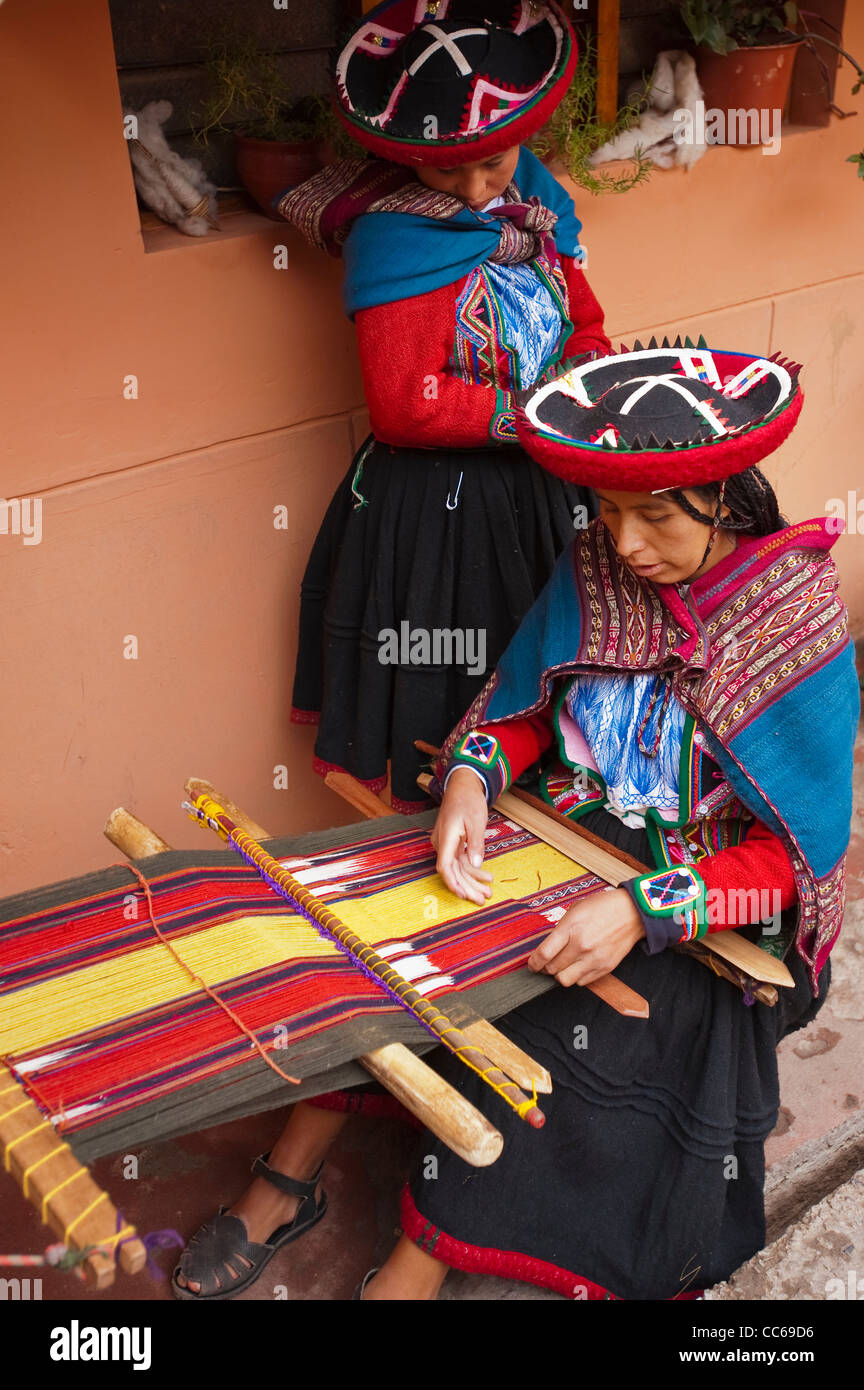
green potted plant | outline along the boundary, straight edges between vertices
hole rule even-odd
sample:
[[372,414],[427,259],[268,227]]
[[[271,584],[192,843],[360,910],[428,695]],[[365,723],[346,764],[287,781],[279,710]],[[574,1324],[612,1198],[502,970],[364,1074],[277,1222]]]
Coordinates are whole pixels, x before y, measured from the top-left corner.
[[[797,45],[804,43],[815,53],[814,42],[828,45],[855,69],[857,78],[851,90],[853,95],[864,87],[864,71],[855,58],[827,36],[802,27],[801,20],[809,15],[792,0],[776,0],[772,3],[749,3],[745,0],[681,0],[680,13],[699,47],[697,61],[706,106],[729,110],[754,107],[783,110],[787,99]],[[830,24],[839,38],[841,32]]]
[[697,46],[697,67],[706,107],[727,111],[753,108],[784,110],[787,101],[796,52],[802,36],[795,31],[799,19],[797,5],[790,0],[769,0],[765,3],[750,3],[746,0],[681,0],[680,13]]
[[596,43],[589,31],[580,42],[582,53],[572,81],[563,99],[547,124],[530,143],[531,150],[546,163],[558,157],[574,182],[592,193],[624,192],[645,181],[654,169],[652,163],[638,148],[629,170],[619,173],[592,166],[591,158],[601,147],[638,122],[645,104],[648,88],[618,110],[615,123],[600,123],[596,115],[596,90],[597,86]]
[[196,138],[205,145],[212,132],[230,132],[234,135],[237,175],[266,216],[279,221],[271,206],[273,198],[285,189],[301,183],[323,167],[330,154],[329,104],[322,98],[312,96],[293,101],[275,55],[259,49],[253,37],[236,28],[212,38],[204,64],[210,80],[210,91],[197,123]]

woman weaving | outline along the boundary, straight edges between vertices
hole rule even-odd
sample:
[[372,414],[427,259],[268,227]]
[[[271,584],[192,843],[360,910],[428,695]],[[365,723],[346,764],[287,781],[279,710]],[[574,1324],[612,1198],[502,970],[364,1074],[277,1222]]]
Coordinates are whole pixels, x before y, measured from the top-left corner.
[[[779,1109],[776,1043],[815,1015],[828,989],[827,957],[840,926],[851,809],[851,761],[859,703],[851,647],[829,550],[835,537],[819,519],[789,526],[757,465],[793,427],[802,400],[795,369],[739,354],[664,347],[591,363],[534,394],[519,425],[524,444],[550,469],[596,489],[601,517],[574,541],[505,653],[493,677],[447,741],[435,772],[441,808],[434,832],[440,874],[454,893],[481,905],[490,891],[481,858],[488,807],[513,778],[542,758],[544,795],[569,817],[656,869],[568,911],[527,963],[564,984],[499,1020],[499,1027],[551,1071],[554,1085],[539,1134],[494,1111],[506,1141],[502,1157],[488,1169],[472,1169],[427,1135],[420,1151],[439,1160],[434,1182],[417,1172],[402,1200],[403,1235],[385,1266],[364,1279],[363,1299],[434,1299],[449,1266],[523,1279],[577,1298],[674,1299],[724,1279],[764,1243],[764,1143]],[[314,1221],[317,1170],[344,1115],[300,1103],[269,1160],[294,1182],[268,1202],[251,1189],[237,1206],[231,1256],[217,1270],[190,1250],[180,1263],[183,1277],[224,1298],[247,1276],[286,1232]],[[773,1009],[749,1000],[673,945],[744,920],[785,956],[795,981]],[[652,1002],[648,1023],[621,1018],[579,986],[610,970]],[[444,1059],[439,1068],[471,1100],[481,1082]]]

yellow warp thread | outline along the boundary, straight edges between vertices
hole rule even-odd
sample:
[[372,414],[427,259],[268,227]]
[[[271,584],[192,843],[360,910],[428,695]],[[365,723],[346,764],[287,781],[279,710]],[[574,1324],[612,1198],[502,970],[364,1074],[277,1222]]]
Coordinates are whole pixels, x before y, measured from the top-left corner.
[[17,1138],[6,1144],[4,1158],[4,1165],[7,1172],[10,1168],[10,1158],[14,1148],[28,1138],[45,1128],[51,1126],[51,1120],[45,1120]]
[[54,1156],[64,1150],[69,1150],[69,1145],[62,1141],[57,1147],[35,1161],[23,1172],[21,1181],[25,1198],[29,1196],[28,1184],[31,1173]]
[[532,1078],[532,1085],[533,1095],[531,1099],[525,1101],[517,1107],[517,1111],[522,1118],[533,1107],[537,1105],[538,1101],[536,1085],[536,1080]]
[[136,1235],[136,1228],[132,1225],[126,1225],[115,1235],[101,1240],[97,1249],[113,1252],[115,1247],[120,1241]]
[[87,1174],[87,1170],[81,1166],[71,1175],[48,1192],[42,1199],[41,1212],[42,1223],[46,1223],[48,1204],[53,1197],[71,1183],[81,1176]]
[[66,1228],[63,1238],[63,1243],[68,1245],[70,1236],[75,1227],[89,1215],[102,1201],[107,1200],[107,1193],[104,1191],[100,1191],[95,1199],[80,1213],[73,1220]]
[[[0,1055],[19,1054],[58,1045],[66,1038],[105,1026],[136,1013],[169,1004],[198,993],[187,974],[158,940],[154,943],[22,988],[6,998],[0,1019]],[[247,916],[203,927],[176,942],[184,960],[211,988],[291,960],[329,959],[341,953],[285,902],[285,915]],[[438,904],[437,927],[464,919],[477,910],[475,905],[451,894],[433,872],[418,881],[393,887],[368,899],[343,900],[337,895],[328,900],[339,919],[368,942],[370,951],[383,943],[410,939],[429,929],[423,903],[433,894]],[[572,879],[579,868],[552,848],[540,844],[517,848],[496,858],[496,880],[490,904],[509,901],[536,889],[538,870],[548,888]]]

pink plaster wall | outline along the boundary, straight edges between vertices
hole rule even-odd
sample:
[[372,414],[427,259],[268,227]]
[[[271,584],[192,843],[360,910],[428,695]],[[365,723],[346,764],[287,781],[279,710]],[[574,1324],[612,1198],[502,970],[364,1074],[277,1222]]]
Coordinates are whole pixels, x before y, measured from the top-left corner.
[[[178,808],[186,775],[208,776],[276,834],[353,819],[310,770],[313,731],[288,724],[299,584],[307,552],[328,500],[365,428],[353,331],[341,314],[338,265],[308,250],[292,230],[262,221],[249,231],[145,252],[125,145],[106,0],[7,0],[0,8],[0,254],[4,268],[4,330],[0,347],[0,497],[41,497],[44,535],[38,546],[0,533],[0,719],[0,892],[7,893],[98,867],[119,858],[99,833],[109,811],[122,803],[177,845],[208,844]],[[793,519],[823,512],[828,498],[864,488],[858,457],[858,402],[864,389],[861,318],[864,313],[863,184],[843,157],[864,144],[864,122],[858,116],[820,131],[787,135],[780,156],[716,148],[690,173],[661,173],[627,196],[595,198],[575,189],[592,282],[620,338],[671,328],[762,351],[780,350],[804,361],[807,401],[800,426],[769,469]],[[864,631],[864,541],[856,533],[835,549],[857,631]],[[846,27],[847,48],[864,54],[864,14],[857,8]],[[273,508],[285,504],[292,522],[287,532],[273,527]],[[289,790],[273,789],[274,769],[291,768]],[[289,269],[273,268],[273,247],[289,247]],[[138,378],[138,399],[123,399],[124,377]],[[130,635],[139,643],[135,661],[123,656]]]

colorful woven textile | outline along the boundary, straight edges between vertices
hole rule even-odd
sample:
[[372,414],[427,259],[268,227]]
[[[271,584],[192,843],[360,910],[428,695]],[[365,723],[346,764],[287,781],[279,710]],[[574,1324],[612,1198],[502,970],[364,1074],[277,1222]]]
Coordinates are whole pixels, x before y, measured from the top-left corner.
[[[0,902],[0,1055],[82,1159],[286,1103],[369,1077],[345,1064],[390,1040],[429,1046],[428,1034],[303,919],[286,912],[286,906],[235,853],[169,853],[141,862],[160,929],[186,965],[231,1009],[284,1071],[303,1080],[293,1087],[273,1073],[229,1014],[194,982],[153,931],[144,895],[133,873],[122,866]],[[523,966],[528,954],[570,903],[604,885],[515,825],[493,814],[487,833],[488,865],[495,874],[495,895],[482,911],[447,892],[436,873],[428,833],[435,816],[429,813],[269,844],[272,853],[459,1024],[477,1016],[495,1016],[551,986]]]

